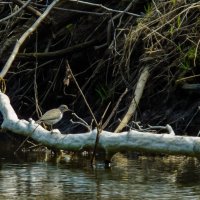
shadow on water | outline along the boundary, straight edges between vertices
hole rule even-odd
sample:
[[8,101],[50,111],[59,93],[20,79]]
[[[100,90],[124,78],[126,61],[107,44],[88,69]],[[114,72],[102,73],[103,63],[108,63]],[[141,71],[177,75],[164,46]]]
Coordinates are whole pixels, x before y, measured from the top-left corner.
[[55,158],[50,156],[48,152],[33,152],[19,153],[15,155],[11,152],[1,150],[0,156],[0,199],[82,199],[169,199],[199,199],[200,195],[200,163],[198,159],[180,156],[168,156],[158,157],[160,156],[150,157],[142,156],[134,157],[131,153],[127,154],[116,154],[113,158],[111,168],[107,169],[104,168],[102,157],[98,159],[94,168],[90,168],[90,160],[88,156],[66,155],[61,158]]

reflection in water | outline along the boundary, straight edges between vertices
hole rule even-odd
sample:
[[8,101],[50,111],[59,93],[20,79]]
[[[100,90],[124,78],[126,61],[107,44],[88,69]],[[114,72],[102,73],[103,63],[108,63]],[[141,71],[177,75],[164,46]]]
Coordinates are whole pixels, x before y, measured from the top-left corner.
[[193,158],[169,156],[167,157],[144,157],[132,158],[129,156],[125,156],[118,154],[113,160],[113,166],[109,169],[104,169],[103,162],[98,162],[95,169],[90,168],[89,161],[87,158],[75,158],[71,161],[63,163],[57,163],[49,160],[45,162],[45,154],[41,155],[30,153],[19,158],[15,157],[15,160],[1,157],[0,168],[0,199],[88,199],[171,199],[199,199],[200,195],[199,185],[200,181],[200,174],[199,161]]

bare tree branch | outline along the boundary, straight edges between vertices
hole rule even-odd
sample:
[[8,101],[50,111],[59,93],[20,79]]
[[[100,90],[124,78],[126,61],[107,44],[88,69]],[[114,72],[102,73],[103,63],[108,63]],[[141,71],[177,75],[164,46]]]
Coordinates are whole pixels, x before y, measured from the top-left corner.
[[2,78],[6,75],[12,64],[15,59],[16,56],[21,46],[25,41],[37,28],[46,17],[54,6],[60,1],[58,0],[54,0],[48,7],[45,11],[36,21],[21,37],[17,42],[14,48],[12,53],[7,61],[5,65],[0,73],[0,77]]

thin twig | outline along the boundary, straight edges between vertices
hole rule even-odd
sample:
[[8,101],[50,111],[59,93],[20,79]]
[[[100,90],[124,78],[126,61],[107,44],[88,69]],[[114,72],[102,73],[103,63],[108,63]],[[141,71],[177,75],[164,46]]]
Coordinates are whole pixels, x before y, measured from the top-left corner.
[[106,113],[107,113],[109,107],[111,103],[110,101],[104,112],[101,118],[100,123],[102,126],[102,123]]
[[76,82],[76,78],[75,78],[68,62],[67,60],[67,64],[68,70],[70,73],[77,87],[85,102],[87,107],[88,107],[90,114],[91,114],[96,126],[97,130],[96,138],[95,142],[95,146],[94,147],[92,156],[91,161],[91,165],[93,165],[93,163],[95,156],[98,143],[99,139],[99,135],[102,130],[94,115],[93,110],[92,112],[91,108],[88,103],[85,96],[82,91],[77,81]]
[[108,124],[111,119],[116,111],[118,107],[120,102],[121,102],[122,99],[128,91],[127,87],[125,90],[121,95],[116,104],[111,113],[107,119],[102,126],[102,129],[106,129],[105,128]]
[[88,2],[82,1],[78,0],[80,1],[74,0],[69,0],[72,2],[84,4],[89,6],[98,7],[99,7],[110,12],[120,13],[124,13],[132,16],[140,17],[141,15],[133,13],[127,12],[122,11],[109,8],[101,4],[99,4]]
[[91,108],[88,103],[85,96],[82,91],[77,81],[76,80],[75,76],[74,76],[69,64],[67,60],[67,67],[76,85],[83,98],[85,102],[87,107],[88,107],[89,111],[92,116],[92,117],[94,120],[96,127],[98,127],[99,126],[97,121],[92,110],[91,109]]
[[92,126],[91,126],[85,121],[76,114],[74,113],[71,114],[74,116],[79,120],[81,121],[77,122],[76,122],[71,119],[70,121],[74,124],[79,124],[85,127],[90,131],[92,130]]
[[[109,20],[107,28],[107,45],[110,45],[111,43],[111,34],[112,36],[111,32],[113,31],[111,31],[114,26],[114,21],[119,18],[121,19],[121,18],[131,7],[133,3],[134,2],[131,2],[124,11],[121,12],[117,14]],[[118,28],[119,26],[121,24],[118,24]],[[120,19],[119,21],[121,21]]]
[[83,123],[88,126],[89,126],[88,123],[81,118],[75,113],[72,113],[73,117],[74,116]]
[[[29,5],[28,6],[24,8],[26,10],[34,15],[38,17],[39,17],[43,14],[41,12],[37,10],[33,7]],[[24,5],[23,1],[19,0],[13,0],[14,3],[21,6],[22,5]]]
[[22,149],[21,148],[30,137],[31,136],[27,136],[19,146],[15,151],[14,154],[15,154],[20,150],[18,149]]
[[[14,154],[15,154],[20,150],[18,149],[22,149],[21,148],[30,137],[31,136],[27,136],[19,146],[15,151]],[[32,133],[38,128],[39,125],[40,127],[39,123],[38,126],[34,129]]]
[[12,53],[7,61],[5,65],[0,73],[0,77],[2,78],[6,75],[12,64],[15,59],[16,56],[20,48],[25,41],[37,28],[46,17],[52,9],[59,1],[60,0],[54,0],[48,7],[45,11],[36,21],[21,37],[17,42],[14,48]]
[[45,94],[43,98],[40,103],[42,106],[43,104],[44,103],[52,88],[56,83],[57,78],[60,71],[61,67],[63,63],[63,59],[62,59],[56,72],[52,82]]
[[[35,63],[34,78],[34,92],[35,104],[37,116],[41,116],[42,113],[39,106],[38,96],[38,92],[37,79],[38,62],[37,57],[36,56],[35,60],[36,58]],[[38,50],[38,33],[36,30],[36,38],[35,49],[37,53]]]
[[40,59],[47,60],[52,59],[65,57],[67,53],[73,53],[79,51],[83,51],[81,50],[89,48],[97,43],[97,40],[95,39],[82,43],[78,44],[67,48],[55,51],[49,52],[41,52],[23,53],[19,53],[16,55],[16,59],[25,60],[32,60],[36,58],[37,56],[38,60]]
[[30,0],[29,0],[25,3],[24,3],[22,7],[21,7],[15,12],[10,15],[5,17],[6,18],[0,19],[0,23],[13,17],[19,13],[27,6],[28,6],[28,4],[32,1]]
[[198,49],[200,42],[200,40],[198,40],[197,45],[195,51],[194,64],[195,68],[196,66],[196,61]]
[[[55,7],[52,9],[57,10],[69,12],[77,13],[93,15],[101,16],[104,15],[110,15],[110,13],[104,12],[105,13],[96,12],[81,10],[75,9],[63,8],[59,7]],[[33,5],[44,8],[45,7],[47,7],[47,5],[43,5],[36,3],[30,3]]]

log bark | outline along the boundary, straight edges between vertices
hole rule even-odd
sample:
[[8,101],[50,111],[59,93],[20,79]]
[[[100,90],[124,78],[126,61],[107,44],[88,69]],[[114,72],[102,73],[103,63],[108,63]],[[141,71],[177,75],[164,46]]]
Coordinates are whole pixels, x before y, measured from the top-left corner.
[[[117,152],[129,150],[139,152],[139,151],[146,152],[153,152],[169,154],[174,154],[193,156],[199,157],[200,153],[200,137],[176,136],[172,134],[156,134],[148,132],[141,132],[133,130],[127,131],[129,132],[114,133],[106,131],[102,131],[99,139],[98,148],[105,150],[106,153],[112,155]],[[53,130],[53,132],[48,131],[39,125],[34,122],[34,120],[29,120],[19,119],[17,115],[12,107],[10,103],[9,97],[5,94],[0,92],[0,111],[3,116],[3,123],[1,124],[1,128],[9,130],[14,133],[30,137],[36,141],[45,145],[49,147],[59,149],[73,151],[82,151],[94,148],[97,131],[95,129],[87,133],[71,134],[61,134],[59,130]]]

